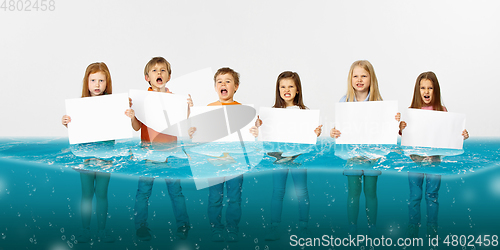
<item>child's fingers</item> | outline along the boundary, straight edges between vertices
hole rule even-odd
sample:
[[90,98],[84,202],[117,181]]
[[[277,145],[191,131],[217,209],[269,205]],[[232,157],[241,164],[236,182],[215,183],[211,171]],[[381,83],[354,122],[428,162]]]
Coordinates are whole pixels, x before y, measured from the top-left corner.
[[396,116],[395,115],[395,119],[399,122],[401,117],[401,113],[398,112]]
[[67,115],[64,115],[62,118],[62,124],[66,126],[70,121],[71,123],[71,117]]
[[262,121],[259,117],[258,115],[256,122],[255,120],[255,125],[256,127],[260,127],[262,125]]
[[249,130],[251,134],[255,137],[258,137],[259,131],[257,127],[255,126],[254,126],[249,129]]
[[462,134],[464,138],[464,140],[468,139],[469,138],[469,134],[467,130],[464,130],[462,133]]
[[125,111],[125,115],[130,118],[136,117],[135,116],[135,111],[132,109],[128,109]]
[[399,126],[400,130],[403,130],[407,125],[405,121],[401,121]]
[[188,130],[188,134],[190,138],[191,139],[192,139],[194,134],[196,130],[196,127],[190,127]]
[[188,97],[187,102],[189,107],[193,107],[193,105],[194,105],[191,97],[190,94],[188,94],[189,98]]
[[340,137],[341,134],[339,130],[336,130],[334,127],[332,130],[331,128],[330,135],[332,138],[336,138]]
[[323,129],[321,129],[323,125],[319,125],[315,130],[315,132],[318,138],[321,134],[322,130]]

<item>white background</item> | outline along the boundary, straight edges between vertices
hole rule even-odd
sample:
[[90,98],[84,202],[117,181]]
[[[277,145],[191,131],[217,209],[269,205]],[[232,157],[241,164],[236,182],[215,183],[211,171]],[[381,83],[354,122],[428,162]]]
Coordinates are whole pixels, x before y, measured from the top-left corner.
[[[366,58],[374,65],[384,100],[399,100],[399,109],[403,110],[410,105],[416,77],[423,71],[434,71],[440,80],[443,101],[449,111],[467,114],[467,128],[472,136],[500,136],[500,130],[496,99],[500,89],[499,64],[500,46],[500,1],[250,1],[69,1],[55,0],[55,11],[12,11],[0,9],[0,136],[67,136],[66,128],[61,125],[65,99],[80,97],[83,75],[88,64],[99,61],[105,62],[111,71],[114,93],[124,93],[131,89],[147,89],[148,83],[144,80],[143,69],[149,59],[155,56],[164,56],[172,65],[172,79],[207,67],[218,68],[228,66],[241,73],[241,85],[234,99],[240,102],[269,107],[273,105],[276,78],[284,69],[298,72],[302,81],[305,104],[312,109],[320,109],[325,137],[333,124],[334,106],[345,93],[348,70],[353,61]],[[217,93],[207,93],[216,102]],[[198,87],[194,83],[191,91],[196,92]],[[193,100],[195,105],[207,105]]]

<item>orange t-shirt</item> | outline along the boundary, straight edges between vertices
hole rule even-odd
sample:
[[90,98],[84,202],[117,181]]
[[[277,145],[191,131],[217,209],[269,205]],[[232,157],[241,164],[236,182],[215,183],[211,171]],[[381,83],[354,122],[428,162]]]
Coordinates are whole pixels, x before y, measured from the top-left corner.
[[[176,142],[178,137],[170,135],[161,133],[154,130],[148,127],[141,122],[141,140],[144,142],[148,142],[163,143]],[[153,91],[153,90],[150,86],[148,90],[149,91]],[[168,91],[165,93],[173,93],[166,89]]]
[[239,102],[234,101],[230,103],[221,103],[220,101],[216,101],[216,102],[211,103],[206,106],[212,106],[227,105],[241,105],[241,103],[237,103]]

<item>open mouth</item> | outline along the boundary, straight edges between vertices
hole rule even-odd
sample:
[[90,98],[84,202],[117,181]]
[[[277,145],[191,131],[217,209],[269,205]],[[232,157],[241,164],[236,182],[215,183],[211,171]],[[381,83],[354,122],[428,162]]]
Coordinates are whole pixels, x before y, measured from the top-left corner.
[[163,82],[161,77],[158,77],[156,80],[156,81],[158,84],[162,84],[162,82]]
[[220,94],[226,95],[228,93],[227,89],[223,88],[221,88],[220,92],[222,93]]
[[358,86],[356,87],[360,88],[364,86],[364,84],[359,83],[355,85]]

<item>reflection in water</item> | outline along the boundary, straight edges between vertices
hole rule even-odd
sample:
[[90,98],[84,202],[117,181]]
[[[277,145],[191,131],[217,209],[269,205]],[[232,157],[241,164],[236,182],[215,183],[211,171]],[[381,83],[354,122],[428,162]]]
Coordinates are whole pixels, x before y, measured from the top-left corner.
[[[207,160],[211,157],[188,150],[196,145],[185,143],[179,152],[187,151],[191,159],[184,153],[184,159],[172,154],[167,161],[159,163],[131,157],[138,144],[133,141],[123,142],[117,141],[113,151],[120,153],[113,157],[99,160],[86,160],[75,156],[63,140],[30,142],[3,140],[0,148],[1,160],[23,159],[40,163],[50,168],[32,167],[26,172],[21,165],[13,167],[5,163],[0,176],[3,180],[0,195],[2,202],[1,216],[7,231],[0,229],[2,245],[25,244],[35,235],[37,244],[49,244],[45,239],[53,239],[74,244],[80,222],[80,211],[67,209],[80,205],[79,195],[75,195],[76,187],[65,184],[75,180],[74,171],[66,171],[60,179],[56,173],[71,167],[77,167],[82,170],[101,170],[104,176],[115,173],[109,187],[110,200],[108,213],[100,213],[99,204],[95,207],[97,214],[108,214],[106,227],[116,239],[114,246],[145,248],[169,248],[181,243],[178,231],[186,236],[185,246],[191,249],[220,249],[227,248],[228,233],[238,231],[240,242],[230,246],[236,249],[255,249],[256,245],[261,249],[282,249],[290,246],[290,235],[297,235],[302,221],[309,221],[310,237],[320,237],[325,234],[343,238],[349,232],[345,199],[349,199],[349,180],[338,173],[349,170],[362,170],[365,176],[363,181],[367,184],[365,170],[382,171],[384,181],[377,184],[382,195],[378,194],[378,229],[380,234],[396,239],[406,235],[408,212],[417,225],[421,221],[416,203],[420,203],[425,179],[427,187],[427,226],[436,221],[436,235],[445,236],[450,232],[499,234],[487,225],[500,223],[493,206],[487,206],[479,200],[476,194],[489,194],[488,190],[479,189],[482,183],[499,175],[472,175],[468,173],[499,165],[498,150],[500,143],[484,141],[467,141],[465,152],[444,157],[410,156],[406,148],[390,148],[387,155],[372,158],[354,157],[348,161],[336,156],[337,150],[331,140],[322,140],[308,152],[294,158],[293,162],[301,165],[275,164],[277,158],[256,149],[247,154],[251,159],[253,152],[261,154],[261,161],[246,172],[244,177],[239,173],[235,190],[241,191],[235,195],[228,191],[224,195],[220,188],[215,191],[211,208],[214,212],[208,212],[207,198],[210,194],[209,188],[198,190],[193,182],[191,168],[214,169],[220,174],[224,174],[220,166],[215,166]],[[276,241],[266,241],[268,225],[272,225],[276,216],[280,218],[281,238]],[[11,183],[24,183],[31,197],[42,196],[48,208],[39,207],[35,210],[30,210],[33,198],[19,195],[24,186]],[[137,241],[136,228],[138,216],[145,219],[139,219],[139,230],[143,221],[152,237],[150,242]],[[444,174],[440,200],[439,231],[437,225],[437,188],[433,189],[436,174]],[[170,199],[165,198],[164,188],[152,190],[153,177],[162,181],[166,179]],[[225,243],[212,243],[211,233],[214,228],[223,228],[222,235]],[[138,195],[137,176],[150,181],[144,195]],[[366,235],[370,232],[366,226],[370,221],[362,216],[359,220],[358,234]],[[242,155],[227,153],[235,162],[233,168],[242,169],[245,162]],[[133,207],[137,197],[142,197],[146,210],[145,218],[140,208]],[[286,186],[276,198],[270,190],[278,182],[280,187]],[[294,185],[289,187],[295,190],[286,192],[287,175],[290,171]],[[97,187],[98,173],[93,176],[96,197],[100,192]],[[300,172],[307,170],[307,181],[302,181]],[[490,203],[499,204],[498,196],[491,196]],[[282,209],[273,209],[275,200],[282,204]],[[410,209],[406,210],[409,190],[411,194]],[[311,213],[303,213],[310,201],[314,205],[307,208]],[[185,203],[175,208],[176,200],[181,200]],[[106,249],[104,245],[94,245],[95,249]],[[132,180],[123,178],[124,174],[134,176]],[[408,190],[408,180],[416,186]],[[17,191],[16,197],[21,197],[20,202],[12,198]],[[470,193],[465,201],[461,193]],[[220,213],[226,205],[226,214]],[[82,218],[85,210],[82,202]],[[310,200],[305,199],[306,192]]]
[[[143,241],[147,241],[151,240],[151,234],[147,220],[148,218],[148,212],[149,199],[151,196],[154,178],[148,177],[139,177],[138,185],[134,209],[134,219],[137,239]],[[177,236],[181,239],[186,239],[189,231],[191,227],[190,226],[189,217],[187,211],[185,198],[182,192],[182,188],[180,183],[180,179],[165,179],[169,195],[172,205],[172,209],[175,217],[177,228]]]
[[299,223],[298,227],[300,231],[297,233],[303,237],[307,237],[310,235],[308,231],[308,226],[310,205],[307,184],[307,169],[295,169],[276,169],[272,171],[273,181],[273,191],[271,203],[271,223],[269,226],[269,230],[266,235],[265,240],[270,241],[275,241],[280,239],[281,235],[280,228],[283,206],[283,200],[285,195],[287,178],[289,172],[293,179],[295,192],[298,201]]
[[347,217],[349,226],[348,233],[353,236],[358,234],[358,221],[361,191],[363,190],[365,198],[365,208],[369,232],[370,237],[378,237],[379,235],[376,225],[377,221],[378,206],[377,187],[378,176],[383,173],[379,170],[374,170],[373,167],[380,158],[388,154],[393,145],[383,146],[361,145],[343,144],[335,146],[335,155],[347,160],[343,174],[347,176],[348,184]]
[[[87,151],[87,157],[113,160],[113,165],[106,169],[88,169],[135,176],[142,176],[166,178],[199,179],[265,171],[270,169],[283,168],[284,164],[273,164],[278,159],[268,155],[264,152],[286,152],[278,150],[283,148],[281,144],[267,142],[263,143],[259,142],[251,143],[245,142],[246,154],[242,152],[240,143],[210,144],[199,144],[179,140],[176,145],[169,150],[160,151],[142,147],[140,141],[132,140],[121,140],[116,142],[113,149],[105,151],[106,157],[102,157],[103,152]],[[297,145],[287,144],[286,150],[292,154],[283,153],[281,157],[298,156],[292,161],[307,169],[345,169],[347,159],[356,157],[355,152],[362,152],[365,157],[371,159],[381,158],[371,168],[375,170],[399,172],[411,171],[416,169],[421,172],[448,175],[462,174],[493,166],[500,160],[497,153],[489,148],[496,141],[476,143],[468,141],[469,146],[467,151],[462,150],[414,148],[391,145],[371,145],[371,150],[365,150],[359,145],[344,151],[330,138],[319,138],[316,145]],[[55,164],[75,168],[92,168],[83,164],[80,157],[75,156],[69,147],[66,139],[47,140],[40,142],[25,142],[15,139],[3,140],[0,155],[10,158],[51,165]],[[417,165],[409,158],[409,154],[426,155],[440,155],[447,156],[438,166],[426,165]],[[225,159],[222,153],[217,156],[216,150],[227,152],[238,164],[230,164],[232,171],[225,168],[214,170],[214,166],[206,159],[216,156]],[[148,160],[160,162],[170,157],[167,165],[145,165],[143,160]],[[248,158],[250,166],[246,163]]]
[[[408,172],[408,177],[410,194],[408,207],[409,217],[409,223],[407,231],[407,237],[411,238],[415,238],[419,237],[419,229],[421,221],[421,214],[420,210],[423,191],[423,184],[424,176],[426,181],[425,194],[427,217],[427,237],[434,238],[438,235],[438,211],[439,209],[438,194],[441,184],[441,175],[425,173]],[[437,155],[429,156],[424,156],[413,154],[409,156],[417,165],[435,167],[441,163],[441,156]]]
[[[95,194],[96,200],[96,211],[98,234],[98,241],[110,243],[115,241],[115,237],[112,236],[106,228],[106,224],[108,213],[108,188],[110,180],[110,173],[99,172],[113,167],[113,161],[109,159],[115,155],[113,152],[115,140],[108,141],[71,145],[71,151],[77,156],[83,158],[84,164],[73,168],[80,173],[82,195],[81,200],[81,215],[82,227],[77,235],[75,239],[81,243],[86,243],[92,240],[90,227],[92,214],[92,202]],[[90,157],[100,157],[105,159],[95,158],[87,158]]]
[[[208,181],[209,185],[208,212],[208,216],[212,232],[212,241],[217,242],[223,242],[225,239],[230,242],[235,242],[239,241],[239,224],[242,215],[241,202],[243,179],[243,175],[238,175],[236,176],[221,177],[215,178],[210,178]],[[222,216],[224,192],[224,183],[226,187],[227,206],[225,219],[226,225],[222,224]],[[223,233],[224,229],[226,230],[226,238]]]
[[[108,214],[108,187],[110,179],[110,175],[111,174],[86,170],[80,170],[76,169],[80,174],[82,192],[81,205],[81,209],[82,229],[76,237],[76,241],[83,243],[91,241],[91,231],[90,226],[92,214],[92,201],[95,193],[96,201],[96,213],[98,228],[98,234],[99,240],[107,243],[114,242],[115,238],[109,234],[109,233],[106,229],[106,222]],[[85,159],[85,165],[93,165],[92,168],[109,166],[113,163],[110,161],[102,160],[97,158],[95,159]]]

